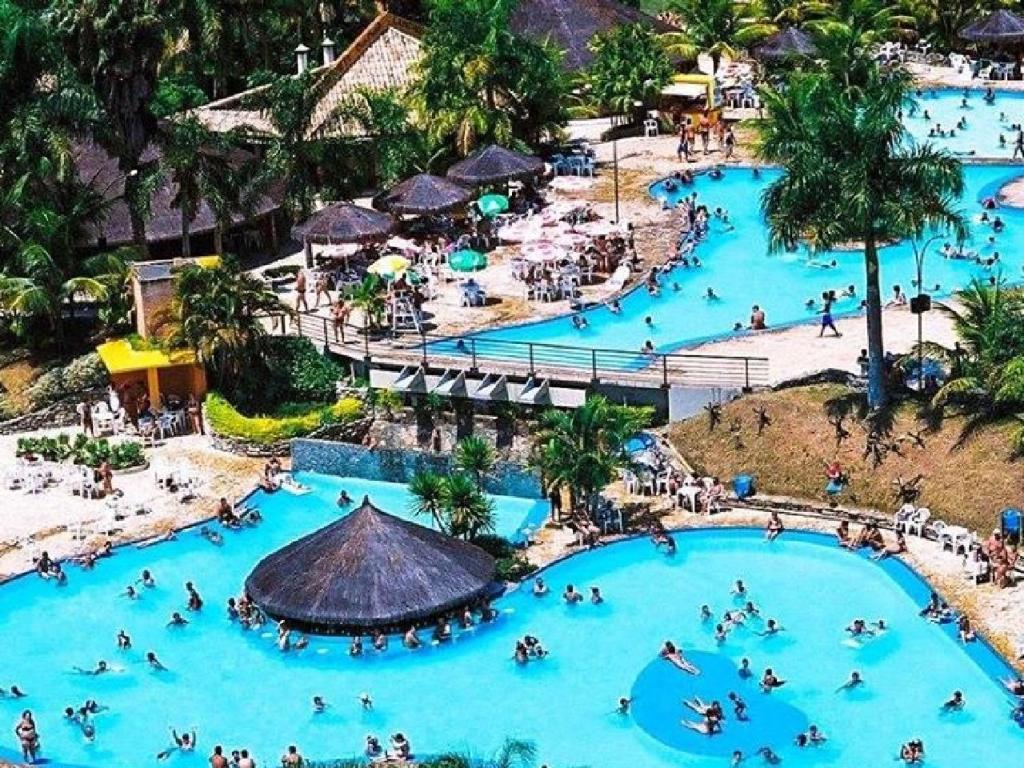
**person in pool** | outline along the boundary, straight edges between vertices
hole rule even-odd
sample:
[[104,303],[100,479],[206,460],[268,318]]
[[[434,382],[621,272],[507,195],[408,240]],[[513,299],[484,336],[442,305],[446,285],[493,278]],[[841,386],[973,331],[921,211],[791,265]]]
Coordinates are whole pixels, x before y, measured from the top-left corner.
[[582,601],[583,597],[581,593],[577,592],[572,584],[568,584],[562,594],[562,598],[565,603],[569,605],[574,605]]
[[744,721],[748,719],[747,714],[747,705],[737,693],[730,691],[728,694],[728,699],[732,702],[735,718],[740,721]]
[[769,543],[778,538],[784,531],[784,526],[777,511],[772,511],[768,522],[765,529],[765,538]]
[[98,676],[111,671],[106,660],[101,660],[97,662],[96,667],[90,670],[79,667],[74,667],[73,669],[80,674],[91,676]]
[[337,501],[337,506],[342,508],[349,506],[353,503],[353,499],[345,489],[342,489],[339,494]]
[[549,594],[549,588],[541,577],[537,577],[534,581],[532,592],[535,597],[542,597]]
[[966,703],[963,694],[960,690],[956,690],[947,701],[944,702],[940,709],[945,713],[963,710]]
[[785,685],[786,681],[777,677],[772,668],[766,668],[764,673],[760,682],[760,687],[764,693],[769,693],[773,690],[782,686]]
[[836,690],[837,693],[843,691],[851,690],[864,684],[864,681],[859,671],[853,670],[848,680]]
[[781,763],[781,758],[768,746],[762,746],[755,753],[762,757],[765,763],[769,765],[777,765]]
[[700,675],[700,670],[687,660],[671,641],[666,640],[662,648],[659,653],[659,657],[669,662],[679,669],[693,675]]
[[625,715],[629,714],[632,698],[620,697],[614,713],[621,715]]
[[403,645],[409,649],[416,649],[421,647],[422,643],[417,634],[415,626],[411,626],[406,632],[403,637]]
[[167,671],[167,667],[160,661],[154,652],[150,651],[146,655],[146,661],[149,666],[155,670],[160,671]]
[[571,319],[572,324],[575,329],[580,330],[585,329],[588,325],[588,321],[586,317],[581,314],[574,314]]
[[705,294],[705,299],[711,301],[717,301],[721,298],[715,291],[713,287],[708,287]]
[[614,314],[621,314],[622,310],[621,305],[618,299],[613,299],[608,305],[608,310]]
[[750,679],[754,674],[750,668],[750,663],[748,658],[745,657],[741,659],[740,666],[738,670],[738,675],[743,679]]
[[923,742],[919,739],[915,739],[904,744],[901,748],[899,757],[907,764],[918,764],[924,761],[925,752]]
[[184,732],[179,735],[175,729],[171,728],[171,733],[173,745],[157,754],[157,760],[165,760],[176,751],[187,752],[193,752],[196,747],[196,731],[193,727],[192,733]]
[[771,636],[783,631],[784,629],[775,619],[769,618],[766,623],[764,631],[756,633],[760,636],[765,637]]

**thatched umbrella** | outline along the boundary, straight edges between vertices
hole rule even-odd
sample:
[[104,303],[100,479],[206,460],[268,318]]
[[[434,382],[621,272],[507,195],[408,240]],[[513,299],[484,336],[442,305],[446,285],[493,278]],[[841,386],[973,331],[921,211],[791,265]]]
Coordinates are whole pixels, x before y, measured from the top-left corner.
[[1013,53],[1019,70],[1024,39],[1024,18],[1005,9],[1000,9],[962,28],[959,34],[962,39],[973,42],[989,44],[994,47],[1008,49]]
[[494,578],[494,558],[476,546],[382,512],[365,497],[360,507],[345,517],[286,546],[264,558],[245,581],[245,593],[269,615],[305,630],[328,633],[361,633],[373,629],[405,629],[409,624],[421,624],[475,600],[485,593]]
[[475,196],[472,191],[445,178],[423,173],[412,177],[396,185],[380,199],[380,207],[393,213],[399,214],[428,215],[445,213],[468,203]]
[[1019,43],[1024,42],[1024,18],[1008,10],[1001,9],[995,11],[980,19],[967,25],[960,30],[960,37],[967,41],[990,43]]
[[467,185],[482,186],[513,180],[526,179],[540,174],[544,167],[543,161],[536,157],[518,152],[496,145],[489,145],[473,153],[450,168],[447,173],[448,178]]
[[318,211],[304,222],[293,228],[293,235],[307,244],[365,243],[383,240],[391,233],[395,225],[395,220],[391,215],[347,203],[334,203]]
[[754,49],[755,58],[770,60],[782,60],[792,58],[809,58],[817,54],[817,48],[810,35],[795,27],[788,27],[772,35]]

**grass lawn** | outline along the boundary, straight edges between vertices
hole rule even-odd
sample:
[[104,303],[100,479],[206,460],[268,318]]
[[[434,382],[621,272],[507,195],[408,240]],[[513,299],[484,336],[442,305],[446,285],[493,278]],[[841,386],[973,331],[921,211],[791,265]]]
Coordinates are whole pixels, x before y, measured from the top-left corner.
[[[901,456],[890,452],[879,468],[873,470],[870,459],[864,459],[865,433],[852,417],[843,423],[851,435],[836,449],[835,430],[824,409],[826,401],[849,392],[843,386],[823,385],[756,394],[726,405],[722,410],[722,423],[711,433],[706,414],[670,427],[669,436],[676,448],[700,471],[730,480],[736,473],[754,473],[760,492],[825,502],[825,462],[837,457],[852,482],[840,498],[841,504],[873,508],[888,514],[895,510],[893,479],[924,475],[920,505],[931,507],[933,519],[965,525],[985,535],[998,523],[998,514],[1004,507],[1024,505],[1024,474],[1021,462],[1011,460],[1009,436],[1011,425],[997,425],[980,432],[960,448],[954,448],[962,422],[950,418],[936,431],[930,433],[916,417],[914,405],[902,405],[896,415],[892,434],[894,438],[920,432],[925,447],[918,447],[909,438],[898,443]],[[772,421],[760,437],[756,434],[757,418],[753,409],[764,404]],[[730,430],[730,425],[739,421],[738,439]]]

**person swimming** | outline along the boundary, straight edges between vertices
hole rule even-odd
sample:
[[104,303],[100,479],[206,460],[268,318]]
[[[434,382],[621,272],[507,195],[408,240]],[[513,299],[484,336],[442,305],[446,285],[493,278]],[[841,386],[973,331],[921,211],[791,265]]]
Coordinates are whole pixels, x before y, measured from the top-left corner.
[[660,658],[664,659],[679,669],[693,675],[700,675],[700,670],[686,659],[671,641],[666,640],[659,654]]
[[173,612],[171,617],[166,626],[169,627],[181,627],[186,626],[189,622],[178,612]]
[[774,618],[769,618],[766,623],[763,631],[755,633],[763,637],[772,636],[785,630]]
[[315,714],[321,714],[325,712],[328,706],[328,704],[322,696],[318,695],[314,695],[312,698],[312,706]]
[[942,704],[940,710],[945,713],[959,711],[963,709],[966,703],[963,694],[960,690],[955,690],[949,699]]
[[167,671],[167,667],[160,661],[154,652],[150,651],[146,653],[146,663],[152,668],[158,671]]
[[852,690],[859,687],[865,683],[859,671],[853,670],[850,675],[849,679],[843,684],[836,689],[836,693],[843,691]]
[[120,629],[116,637],[118,650],[130,650],[132,646],[131,638],[124,629]]
[[196,746],[196,732],[194,728],[191,733],[185,732],[179,735],[173,727],[171,733],[173,744],[157,754],[157,760],[165,760],[176,751],[187,752],[193,752]]
[[768,693],[775,689],[785,685],[786,681],[777,677],[772,668],[766,668],[764,673],[760,682],[760,686],[763,692]]
[[764,762],[770,765],[777,765],[781,762],[781,758],[768,746],[761,746],[755,753],[763,758]]
[[534,581],[532,589],[532,594],[536,597],[542,597],[548,595],[550,590],[541,577],[537,577]]
[[705,299],[711,301],[715,301],[720,300],[721,297],[718,295],[712,287],[708,287],[705,294]]
[[590,589],[591,595],[590,600],[593,605],[599,605],[604,603],[604,599],[602,595],[598,586],[592,586]]
[[569,605],[573,605],[582,602],[583,598],[582,594],[576,591],[572,584],[568,584],[562,594],[562,598],[565,603]]
[[349,494],[346,489],[342,489],[339,494],[337,501],[337,507],[345,507],[349,506],[353,503],[353,499]]
[[108,673],[111,670],[108,664],[105,660],[100,660],[93,669],[86,669],[79,667],[73,667],[74,670],[80,674],[90,676],[97,676]]
[[737,693],[730,691],[727,695],[731,703],[732,701],[735,718],[740,721],[744,721],[748,719],[747,714],[747,705]]
[[581,330],[588,327],[588,321],[586,317],[581,314],[574,314],[571,319],[571,322],[574,328],[578,330]]
[[629,714],[632,698],[620,697],[618,700],[618,704],[615,710],[615,713],[621,715],[625,715]]
[[750,666],[749,658],[742,658],[738,672],[739,677],[743,679],[748,679],[754,676]]

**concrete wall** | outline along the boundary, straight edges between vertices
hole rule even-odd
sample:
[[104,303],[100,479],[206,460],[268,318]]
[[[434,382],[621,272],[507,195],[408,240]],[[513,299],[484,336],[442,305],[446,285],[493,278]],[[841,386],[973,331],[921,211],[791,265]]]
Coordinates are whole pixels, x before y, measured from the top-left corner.
[[[334,475],[401,483],[408,482],[417,471],[428,470],[443,475],[452,472],[451,455],[446,453],[429,453],[405,449],[376,448],[372,451],[360,445],[305,438],[292,440],[292,469]],[[508,462],[498,462],[484,484],[488,493],[540,499],[543,495],[538,475],[521,465]]]

